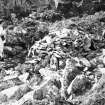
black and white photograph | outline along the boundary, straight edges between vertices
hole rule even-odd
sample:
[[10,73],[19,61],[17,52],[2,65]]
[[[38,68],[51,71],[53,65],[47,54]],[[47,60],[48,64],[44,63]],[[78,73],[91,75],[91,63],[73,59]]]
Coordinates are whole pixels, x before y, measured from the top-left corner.
[[0,105],[105,105],[105,0],[0,0]]

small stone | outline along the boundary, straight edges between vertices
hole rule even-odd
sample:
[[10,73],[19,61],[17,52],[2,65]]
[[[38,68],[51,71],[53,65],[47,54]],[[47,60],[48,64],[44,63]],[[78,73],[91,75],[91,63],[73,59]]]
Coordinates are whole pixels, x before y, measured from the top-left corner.
[[21,105],[33,105],[31,100],[26,100],[28,101],[26,101]]
[[40,85],[41,80],[41,76],[37,74],[38,75],[34,75],[31,79],[29,84],[32,89],[34,89],[39,83]]
[[5,94],[0,94],[0,103],[7,102],[8,98]]
[[87,70],[86,75],[90,75],[91,73],[92,72],[88,71]]
[[90,80],[94,80],[94,75],[90,75],[89,78]]
[[58,68],[58,59],[54,56],[52,56],[50,62],[50,67],[54,70],[56,71]]
[[80,58],[80,61],[84,66],[89,67],[91,66],[90,62],[85,58]]
[[62,60],[59,60],[59,69],[64,69],[66,65],[66,60],[65,62],[62,58]]
[[24,74],[19,76],[19,78],[22,82],[26,83],[27,81],[27,79],[29,75],[29,73],[24,73]]
[[33,97],[33,99],[42,100],[43,98],[43,89],[38,89],[40,90],[35,91]]

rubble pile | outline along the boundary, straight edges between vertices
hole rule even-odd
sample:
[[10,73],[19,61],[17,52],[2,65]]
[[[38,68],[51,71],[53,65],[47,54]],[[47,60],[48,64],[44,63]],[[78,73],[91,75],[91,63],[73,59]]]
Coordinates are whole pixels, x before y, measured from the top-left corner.
[[[104,105],[105,98],[104,94],[105,90],[104,88],[105,80],[105,39],[105,22],[101,20],[105,18],[105,12],[99,12],[89,16],[85,16],[81,18],[76,17],[69,19],[59,21],[52,23],[41,22],[35,18],[33,14],[26,18],[22,23],[15,27],[13,27],[13,30],[7,30],[8,34],[6,36],[7,40],[4,46],[4,55],[6,47],[10,47],[6,50],[14,54],[14,58],[12,58],[6,61],[6,56],[4,62],[0,62],[1,63],[0,72],[0,104],[3,105],[48,105],[100,105],[97,103]],[[18,55],[19,54],[13,52],[13,48],[17,48],[22,55],[23,48],[25,50],[22,56]],[[17,56],[23,59],[23,55],[25,56],[23,62],[18,62],[16,65]],[[23,43],[20,45],[15,43]],[[15,62],[15,67],[14,65]]]

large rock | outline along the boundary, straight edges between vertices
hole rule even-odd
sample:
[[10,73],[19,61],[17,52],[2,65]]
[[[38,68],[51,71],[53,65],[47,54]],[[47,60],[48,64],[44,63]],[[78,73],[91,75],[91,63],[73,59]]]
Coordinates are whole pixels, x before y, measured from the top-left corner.
[[68,94],[72,94],[73,96],[73,94],[77,95],[77,96],[85,93],[87,89],[91,88],[91,82],[87,81],[89,80],[84,77],[81,76],[83,75],[77,75],[74,80],[70,83],[70,85],[67,90]]

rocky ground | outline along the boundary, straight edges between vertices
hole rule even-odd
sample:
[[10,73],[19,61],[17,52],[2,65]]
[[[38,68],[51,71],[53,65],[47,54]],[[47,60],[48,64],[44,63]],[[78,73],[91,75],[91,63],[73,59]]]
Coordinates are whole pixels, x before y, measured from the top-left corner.
[[101,11],[95,13],[91,15],[85,15],[81,17],[77,16],[78,17],[72,17],[67,19],[63,17],[60,13],[53,10],[48,10],[42,13],[33,12],[27,17],[23,18],[19,21],[13,14],[11,18],[12,18],[12,23],[8,21],[3,22],[0,27],[0,54],[1,58],[0,63],[0,105],[105,105],[105,12]]

